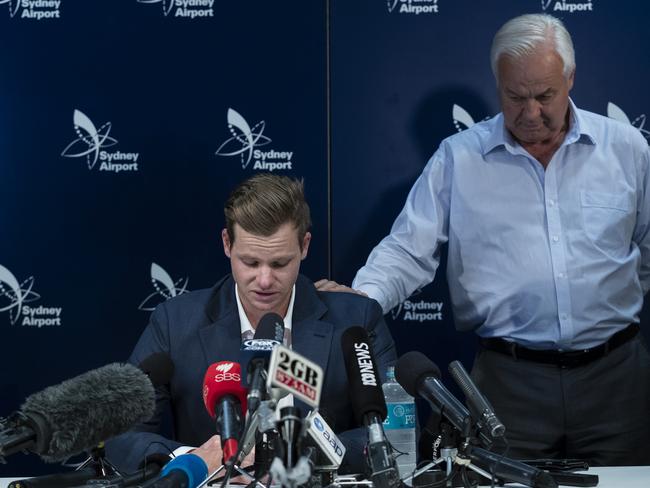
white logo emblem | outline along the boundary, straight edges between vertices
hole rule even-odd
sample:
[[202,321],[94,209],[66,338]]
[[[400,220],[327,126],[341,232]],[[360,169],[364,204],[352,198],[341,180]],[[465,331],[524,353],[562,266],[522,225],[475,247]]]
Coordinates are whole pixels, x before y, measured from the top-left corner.
[[[438,0],[387,0],[388,13],[410,14],[417,15],[424,13],[438,13],[439,9]],[[400,8],[397,8],[398,4]]]
[[34,278],[31,276],[20,284],[16,278],[6,267],[0,265],[0,312],[9,311],[10,321],[12,325],[16,324],[22,315],[21,326],[31,326],[40,328],[46,326],[61,326],[61,319],[62,307],[50,307],[42,306],[34,307],[27,304],[41,298],[39,294],[33,291]]
[[94,168],[98,160],[102,161],[98,170],[118,173],[124,171],[138,171],[138,163],[139,153],[115,151],[107,151],[103,149],[116,145],[118,141],[109,135],[112,126],[110,121],[105,123],[97,129],[89,117],[79,110],[75,109],[73,113],[73,121],[74,129],[78,137],[69,144],[61,153],[61,157],[76,158],[85,156],[89,171]]
[[[61,0],[0,0],[0,5],[6,4],[8,6],[10,17],[13,18],[17,16],[22,19],[36,20],[51,19],[60,19],[60,12]],[[17,15],[21,6],[23,7],[20,15]]]
[[147,4],[161,4],[164,16],[170,16],[187,18],[191,19],[205,17],[213,17],[214,15],[213,4],[214,6],[214,0],[137,0],[138,3]]
[[151,267],[151,281],[155,291],[145,298],[138,308],[142,311],[153,311],[157,305],[163,301],[188,292],[187,287],[188,281],[188,277],[178,279],[175,283],[170,276],[162,267],[157,264],[152,262]]
[[245,119],[237,112],[230,107],[227,112],[227,118],[228,128],[233,136],[228,139],[217,149],[216,154],[222,156],[230,156],[241,155],[242,168],[246,168],[252,159],[254,147],[266,145],[271,142],[271,139],[263,135],[265,124],[263,120],[255,124],[252,129]]
[[215,370],[222,373],[226,373],[231,370],[233,366],[232,362],[228,363],[222,363],[216,366]]
[[566,12],[571,13],[576,12],[593,11],[593,7],[592,0],[588,0],[583,2],[577,2],[574,0],[541,0],[541,5],[543,10],[548,10]]
[[400,320],[408,322],[417,322],[421,323],[427,321],[438,321],[443,320],[442,308],[445,302],[430,302],[422,300],[416,301],[411,300],[423,291],[418,288],[411,296],[411,297],[393,308],[391,311],[391,318],[394,320]]
[[624,111],[619,107],[612,102],[608,102],[607,109],[607,116],[618,121],[632,125],[640,131],[643,136],[650,140],[650,131],[644,128],[646,120],[646,115],[642,114],[637,117],[631,121]]
[[70,143],[62,152],[60,156],[73,158],[86,156],[88,168],[92,169],[98,160],[100,149],[117,144],[117,140],[109,136],[111,128],[111,122],[104,123],[98,130],[90,119],[81,110],[74,109],[73,118],[74,129],[77,134],[78,138]]
[[0,305],[0,312],[9,311],[10,320],[12,325],[17,322],[21,314],[23,304],[38,300],[41,296],[31,290],[35,281],[32,275],[20,284],[14,275],[5,267],[0,264],[0,299],[8,298],[9,304],[4,306]]
[[[454,125],[458,132],[463,132],[462,131],[471,127],[476,123],[473,118],[465,109],[458,105],[454,103],[452,110],[452,118]],[[481,120],[487,120],[491,117],[488,116]]]
[[227,157],[240,155],[242,168],[247,168],[250,162],[254,159],[253,170],[260,170],[271,171],[282,169],[291,170],[293,151],[278,151],[274,149],[264,150],[256,149],[270,143],[271,139],[263,134],[265,126],[264,120],[257,122],[252,128],[243,116],[230,107],[227,112],[227,118],[228,128],[232,136],[220,145],[215,154]]

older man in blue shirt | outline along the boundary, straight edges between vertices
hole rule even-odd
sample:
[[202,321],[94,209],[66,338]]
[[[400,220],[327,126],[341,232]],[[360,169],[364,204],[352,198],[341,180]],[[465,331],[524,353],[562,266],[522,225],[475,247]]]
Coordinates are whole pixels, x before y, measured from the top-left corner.
[[[494,37],[491,58],[503,112],[443,141],[414,185],[390,233],[372,252],[351,287],[376,299],[386,312],[409,296],[416,289],[432,281],[438,267],[440,245],[448,243],[447,275],[458,329],[476,331],[482,343],[472,374],[506,425],[513,457],[580,457],[597,464],[650,464],[650,356],[638,329],[639,315],[650,280],[650,151],[644,138],[632,127],[577,108],[569,98],[576,71],[571,37],[559,20],[546,14],[520,15],[506,23]],[[340,289],[334,282],[318,282],[321,289]]]

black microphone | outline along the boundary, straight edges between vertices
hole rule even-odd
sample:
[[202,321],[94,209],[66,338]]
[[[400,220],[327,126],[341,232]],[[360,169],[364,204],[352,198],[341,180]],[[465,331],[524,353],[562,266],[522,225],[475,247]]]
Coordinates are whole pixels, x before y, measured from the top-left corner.
[[495,415],[493,408],[487,399],[480,391],[463,366],[459,361],[453,361],[449,366],[449,371],[452,377],[460,388],[465,396],[470,410],[479,422],[486,426],[487,431],[492,438],[502,437],[505,432],[505,427]]
[[549,472],[530,466],[522,462],[507,458],[478,447],[472,447],[469,451],[469,457],[474,463],[488,472],[492,472],[497,477],[509,482],[514,482],[535,488],[557,488],[558,484]]
[[0,421],[0,458],[26,449],[38,454],[47,462],[58,462],[92,448],[104,440],[127,431],[137,423],[148,420],[153,415],[155,404],[154,388],[147,375],[131,364],[114,363],[88,372],[28,396],[20,409],[5,420]]
[[284,332],[284,326],[282,318],[274,313],[267,313],[260,320],[255,332],[254,338],[243,342],[240,356],[245,367],[247,374],[242,376],[242,384],[248,388],[247,404],[249,413],[254,412],[266,395],[265,381],[266,377],[266,372],[273,347],[282,343]]
[[364,424],[368,429],[369,439],[367,453],[372,482],[376,488],[392,488],[398,486],[400,482],[397,466],[384,432],[382,423],[388,413],[376,366],[371,345],[366,330],[361,327],[357,326],[346,329],[341,338],[341,345],[347,373],[352,409],[358,424]]
[[395,375],[398,382],[411,396],[424,398],[435,409],[440,410],[442,415],[447,418],[466,438],[472,425],[470,413],[461,402],[448,391],[439,379],[441,375],[438,367],[422,353],[416,351],[412,351],[403,355],[398,359],[395,369]]

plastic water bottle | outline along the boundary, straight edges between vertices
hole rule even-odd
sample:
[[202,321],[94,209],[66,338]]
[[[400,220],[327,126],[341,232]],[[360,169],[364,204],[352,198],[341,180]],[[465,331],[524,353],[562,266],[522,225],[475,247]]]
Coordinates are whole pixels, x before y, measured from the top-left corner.
[[386,436],[395,449],[405,454],[395,453],[401,479],[412,474],[416,467],[416,416],[414,398],[409,395],[395,379],[394,367],[387,368],[387,381],[382,386],[388,410],[386,419],[383,424]]

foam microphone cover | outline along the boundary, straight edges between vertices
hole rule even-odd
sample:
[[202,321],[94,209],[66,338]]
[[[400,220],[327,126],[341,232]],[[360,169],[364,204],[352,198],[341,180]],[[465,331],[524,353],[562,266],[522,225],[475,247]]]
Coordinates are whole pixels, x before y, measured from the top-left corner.
[[422,380],[427,377],[432,377],[440,379],[441,375],[440,370],[430,359],[420,352],[416,351],[411,351],[401,356],[398,360],[395,367],[395,376],[397,381],[404,389],[410,395],[414,397],[419,397],[418,388]]
[[174,371],[174,366],[173,362],[168,354],[164,352],[158,352],[150,355],[143,360],[138,366],[149,378],[154,387],[164,385],[169,383]]
[[204,404],[211,417],[215,418],[215,407],[218,401],[227,395],[235,396],[239,401],[243,412],[246,412],[247,406],[246,400],[247,390],[241,385],[241,367],[239,363],[230,361],[222,361],[210,365],[205,374],[203,385],[203,396]]
[[130,364],[115,363],[93,370],[28,396],[20,409],[25,415],[41,416],[51,436],[48,445],[38,453],[46,462],[57,462],[90,449],[103,441],[127,431],[138,423],[150,419],[153,414],[155,405],[155,395],[154,388],[149,378],[140,369]]
[[260,320],[255,331],[254,339],[263,339],[274,340],[281,344],[283,342],[284,334],[284,323],[282,317],[275,313],[266,313]]
[[365,416],[372,413],[378,415],[383,422],[387,413],[387,409],[371,344],[366,331],[363,327],[355,326],[345,330],[341,338],[341,345],[348,379],[351,403],[354,415],[358,424],[363,425]]

